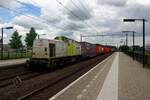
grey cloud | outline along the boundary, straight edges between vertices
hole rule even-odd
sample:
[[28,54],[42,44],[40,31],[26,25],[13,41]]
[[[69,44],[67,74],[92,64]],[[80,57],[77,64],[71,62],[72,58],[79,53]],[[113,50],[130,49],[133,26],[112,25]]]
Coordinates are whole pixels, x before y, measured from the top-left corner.
[[85,9],[83,6],[83,5],[79,5],[79,3],[75,2],[73,1],[75,0],[71,0],[75,3],[73,3],[69,1],[67,4],[68,5],[64,5],[70,10],[64,10],[63,12],[68,15],[68,18],[72,20],[81,21],[87,20],[91,18],[92,17],[93,9],[90,9],[90,7],[88,7],[88,5],[84,5],[87,7],[85,8],[89,8],[89,9]]
[[[121,11],[120,10],[119,16],[123,16],[123,18],[135,18],[139,19],[144,18],[148,20],[150,20],[150,6],[146,6],[138,4],[135,5],[129,6],[128,6]],[[132,23],[127,23],[130,24],[126,26],[126,28],[131,29],[129,30],[134,30],[138,32],[137,34],[138,36],[142,35],[142,23],[140,22],[136,22],[134,23],[131,25],[129,25]],[[150,25],[148,21],[146,24],[146,34],[149,35],[150,35],[150,32],[149,34],[150,30]]]
[[90,19],[92,15],[87,13],[85,10],[86,13],[83,13],[82,10],[75,8],[70,11],[73,13],[68,13],[68,18],[72,20],[85,20]]
[[103,22],[99,21],[97,21],[97,26],[100,27],[110,27],[113,31],[115,29],[116,31],[116,27],[118,27],[119,26],[121,22],[120,19],[105,19]]
[[114,6],[118,7],[125,6],[127,2],[127,0],[98,0],[96,1],[100,4],[104,4],[107,5]]
[[125,17],[138,18],[143,18],[150,19],[150,6],[138,5],[137,3],[136,5],[128,6],[127,7],[122,10],[124,11],[120,11],[120,15]]
[[24,5],[21,5],[18,1],[14,0],[0,0],[0,6],[6,7],[12,9],[14,9],[22,7]]
[[61,20],[61,18],[49,18],[45,20],[49,21],[48,22],[53,23],[56,24],[54,23],[59,23]]
[[82,24],[73,22],[68,22],[64,27],[65,30],[69,30],[76,31],[81,29],[84,28]]
[[[113,19],[108,19],[110,18],[102,19],[105,21],[97,21],[97,26],[100,27],[105,27],[110,28],[111,33],[112,32],[115,32],[116,30],[116,32],[124,30],[133,31],[133,30],[137,32],[136,35],[137,36],[142,36],[142,22],[129,23],[125,23],[123,22],[123,18],[144,18],[148,20],[150,20],[150,6],[146,6],[138,4],[130,4],[132,5],[128,5],[123,8],[122,8],[118,11],[117,16]],[[148,21],[146,24],[146,34],[147,36],[150,35],[150,24]]]
[[[17,25],[22,26],[25,28],[29,28],[33,27],[40,30],[41,28],[41,30],[46,28],[47,26],[48,28],[47,24],[43,23],[42,23],[41,19],[40,19],[36,17],[31,16],[31,17],[26,16],[22,15],[23,16],[18,16],[13,19],[12,22],[12,23]],[[36,20],[35,21],[35,19],[36,19]],[[38,21],[37,22],[37,20],[38,20]]]
[[44,20],[51,24],[56,24],[62,21],[63,19],[63,17],[59,16],[47,15],[43,15],[40,17],[44,19],[42,20]]
[[[122,23],[123,25],[122,19],[119,19],[115,18],[111,19],[105,18],[107,19],[103,19],[103,21],[99,20],[97,20],[97,22],[95,26],[100,29],[104,29],[104,31],[102,30],[101,32],[108,31],[108,34],[109,33],[114,32],[118,32],[122,31]],[[105,29],[106,29],[106,30],[105,31]],[[106,32],[106,33],[107,33],[107,32]]]

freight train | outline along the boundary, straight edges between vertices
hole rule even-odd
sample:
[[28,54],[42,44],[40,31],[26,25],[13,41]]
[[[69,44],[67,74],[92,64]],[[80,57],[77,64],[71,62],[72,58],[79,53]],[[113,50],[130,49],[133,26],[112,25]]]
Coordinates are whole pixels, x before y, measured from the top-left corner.
[[112,51],[112,47],[110,47],[98,44],[94,44],[86,42],[78,42],[72,39],[70,39],[64,36],[58,36],[51,40],[45,39],[39,39],[34,41],[32,51],[32,55],[30,59],[30,60],[27,61],[27,65],[29,66],[36,67],[40,67],[53,68],[57,65],[61,65],[62,64],[79,60],[87,58],[95,57],[96,56],[104,53],[108,53]]

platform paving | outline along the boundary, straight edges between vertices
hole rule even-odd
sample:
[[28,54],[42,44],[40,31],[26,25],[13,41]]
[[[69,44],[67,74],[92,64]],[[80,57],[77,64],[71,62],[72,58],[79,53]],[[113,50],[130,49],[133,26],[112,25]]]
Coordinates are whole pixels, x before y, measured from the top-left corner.
[[141,64],[125,54],[120,52],[117,52],[97,65],[92,69],[88,72],[79,78],[64,89],[55,95],[51,98],[48,100],[150,100],[150,70],[145,68],[143,69]]
[[142,64],[138,63],[140,62],[134,61],[133,60],[133,59],[126,55],[122,53],[119,53],[119,100],[150,100],[150,70],[145,68],[142,68]]
[[106,78],[105,79],[104,83],[101,90],[100,89],[99,95],[98,95],[96,100],[118,100],[118,69],[119,57],[119,53],[117,53],[115,58],[114,59],[114,60],[108,73]]
[[116,58],[116,54],[113,54],[113,55],[106,59],[102,62],[97,65],[91,70],[82,76],[67,87],[61,91],[51,98],[48,100],[96,100],[102,87],[106,77],[109,71],[114,59],[115,56]]

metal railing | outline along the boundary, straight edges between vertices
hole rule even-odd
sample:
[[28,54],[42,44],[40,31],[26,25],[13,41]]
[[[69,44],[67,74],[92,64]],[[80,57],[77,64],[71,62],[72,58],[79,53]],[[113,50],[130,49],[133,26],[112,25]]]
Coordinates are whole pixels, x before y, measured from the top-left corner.
[[1,52],[0,55],[0,60],[15,59],[24,58],[30,58],[31,56],[31,52],[21,51],[4,51],[3,54],[3,59],[1,57]]
[[[125,53],[131,57],[135,60],[136,60],[141,63],[143,63],[143,56],[142,52],[134,52],[133,54],[133,51],[125,51]],[[145,62],[146,66],[150,68],[150,54],[146,54],[144,60],[145,58]]]

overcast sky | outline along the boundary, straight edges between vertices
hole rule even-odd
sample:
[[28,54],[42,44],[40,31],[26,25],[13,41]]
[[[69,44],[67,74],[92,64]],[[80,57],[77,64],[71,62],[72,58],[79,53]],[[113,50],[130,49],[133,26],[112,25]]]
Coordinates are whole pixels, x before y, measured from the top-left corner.
[[[79,41],[80,39],[80,34],[86,35],[87,34],[114,34],[118,32],[120,32],[124,30],[133,30],[137,32],[136,35],[136,44],[142,44],[142,24],[141,22],[129,23],[123,23],[123,18],[144,18],[148,20],[149,20],[146,24],[146,43],[150,43],[150,9],[150,0],[0,0],[0,27],[13,26],[14,28],[13,30],[5,31],[4,38],[4,43],[8,43],[13,31],[18,29],[19,34],[23,36],[22,40],[24,40],[24,37],[31,27],[35,28],[38,34],[48,34],[44,36],[41,35],[41,38],[46,38],[51,39],[59,35],[64,35]],[[93,38],[95,37],[91,38],[83,38],[84,41],[88,41],[93,43],[110,44],[114,44],[119,43],[120,39],[125,39],[125,37],[99,37]],[[132,42],[132,38],[130,37],[129,37],[129,43],[131,46]]]

